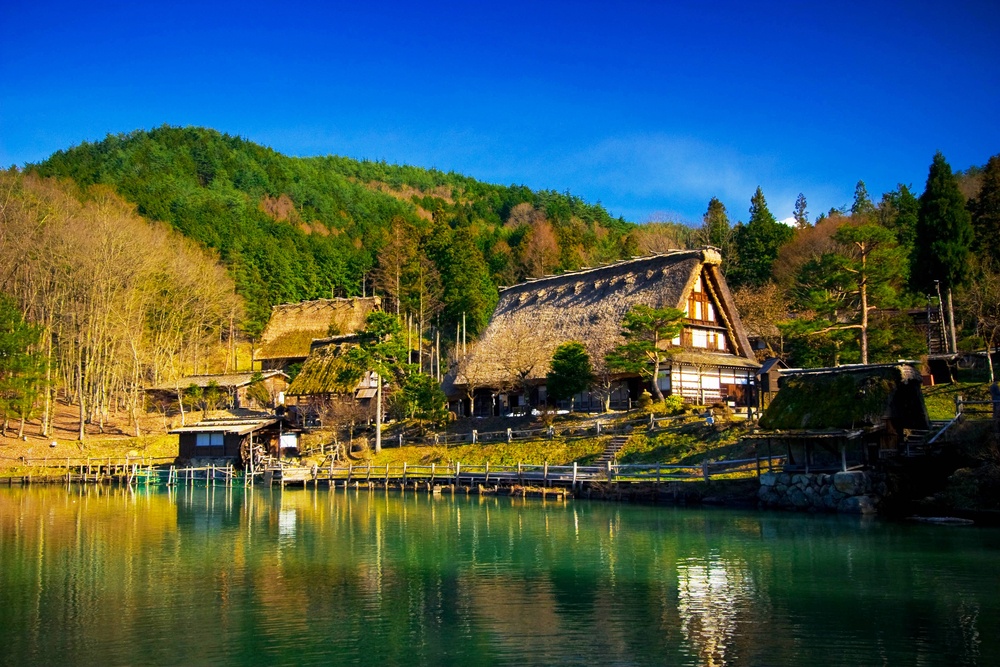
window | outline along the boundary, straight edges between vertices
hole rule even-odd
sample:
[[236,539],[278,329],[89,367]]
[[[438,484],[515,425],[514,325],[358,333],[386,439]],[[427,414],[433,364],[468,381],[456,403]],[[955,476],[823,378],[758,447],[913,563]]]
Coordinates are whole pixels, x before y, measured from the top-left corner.
[[196,433],[196,446],[200,447],[215,446],[223,446],[223,433]]
[[696,329],[691,330],[692,338],[692,347],[703,348],[708,347],[708,336],[706,330]]

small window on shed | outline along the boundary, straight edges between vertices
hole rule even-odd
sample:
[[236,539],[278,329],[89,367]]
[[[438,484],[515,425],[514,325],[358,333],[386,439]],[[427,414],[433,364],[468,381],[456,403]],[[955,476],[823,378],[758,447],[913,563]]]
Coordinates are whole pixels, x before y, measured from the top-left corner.
[[198,433],[196,436],[196,446],[202,447],[215,446],[223,446],[223,433]]

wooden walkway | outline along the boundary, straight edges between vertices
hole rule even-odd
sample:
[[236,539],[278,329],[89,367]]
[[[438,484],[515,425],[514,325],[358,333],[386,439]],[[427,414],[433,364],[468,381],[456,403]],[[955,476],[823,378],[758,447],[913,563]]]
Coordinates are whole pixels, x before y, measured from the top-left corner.
[[424,490],[432,493],[458,489],[474,492],[504,491],[524,495],[569,495],[591,488],[613,485],[657,485],[670,482],[757,477],[763,467],[770,469],[781,465],[782,459],[775,456],[772,461],[751,459],[704,463],[696,465],[619,465],[609,461],[600,466],[519,464],[515,466],[467,465],[460,463],[445,465],[362,465],[307,467],[277,463],[252,473],[219,466],[183,467],[138,462],[134,460],[90,459],[61,468],[64,472],[46,475],[30,474],[0,478],[0,484],[25,484],[44,482],[99,484],[119,484],[133,486],[246,486],[262,483],[266,485],[341,488],[392,488]]

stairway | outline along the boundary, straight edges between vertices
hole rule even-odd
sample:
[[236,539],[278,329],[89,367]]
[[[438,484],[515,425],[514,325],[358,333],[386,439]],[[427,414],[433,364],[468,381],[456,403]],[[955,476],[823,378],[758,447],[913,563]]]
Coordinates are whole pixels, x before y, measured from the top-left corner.
[[909,431],[900,454],[909,457],[922,456],[930,453],[932,447],[940,446],[936,443],[930,446],[929,441],[951,422],[945,420],[933,420],[930,424],[930,429],[916,429]]
[[601,456],[597,459],[596,464],[603,467],[610,463],[615,463],[618,453],[622,450],[627,443],[629,436],[625,435],[618,435],[612,437]]

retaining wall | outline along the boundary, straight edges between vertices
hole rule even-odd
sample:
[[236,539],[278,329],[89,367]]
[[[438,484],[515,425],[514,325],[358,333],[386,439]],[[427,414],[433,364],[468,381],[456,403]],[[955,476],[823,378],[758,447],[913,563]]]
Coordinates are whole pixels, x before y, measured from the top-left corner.
[[889,493],[884,475],[868,471],[848,471],[831,474],[817,473],[761,473],[758,498],[762,507],[805,511],[836,512],[859,514],[875,514],[882,499]]

